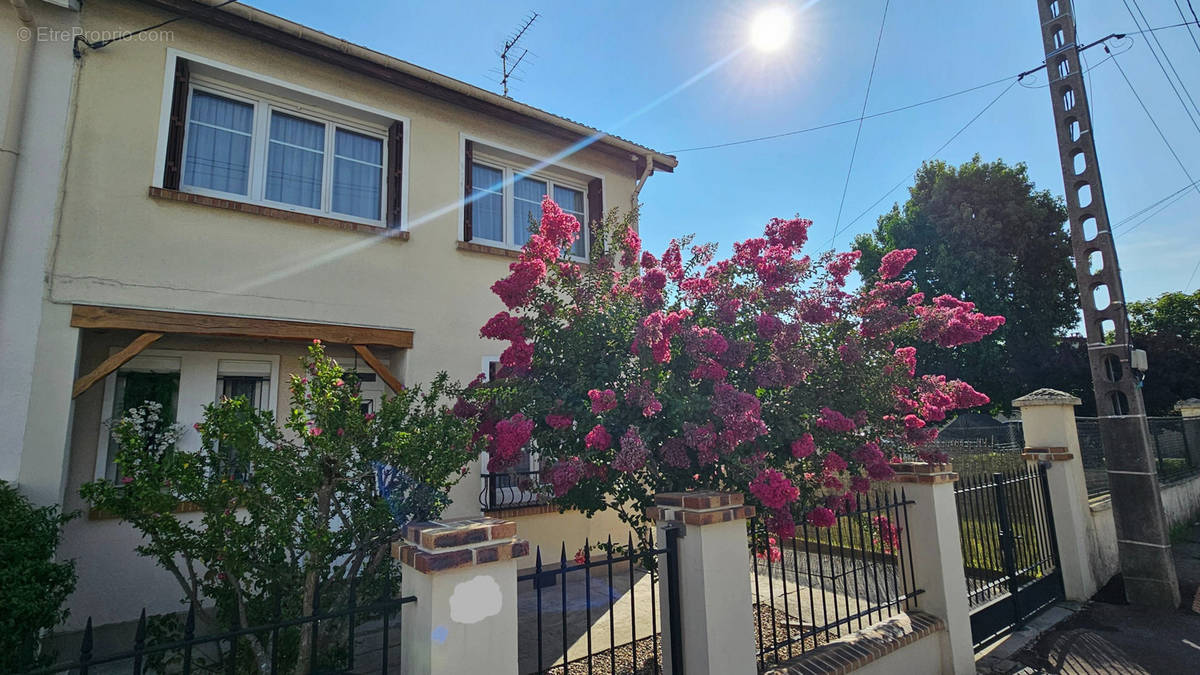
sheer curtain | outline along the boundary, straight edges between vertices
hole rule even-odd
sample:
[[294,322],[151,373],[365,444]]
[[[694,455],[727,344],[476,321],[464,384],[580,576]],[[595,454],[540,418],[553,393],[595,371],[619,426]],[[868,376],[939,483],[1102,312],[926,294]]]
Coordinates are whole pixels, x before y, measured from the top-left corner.
[[514,183],[513,229],[514,233],[514,245],[523,246],[529,239],[531,233],[536,230],[541,218],[541,200],[547,193],[547,184],[543,181],[526,177],[520,177]]
[[274,111],[271,117],[268,150],[265,197],[269,200],[315,209],[321,209],[322,186],[324,162],[325,124],[302,119]]
[[191,101],[183,185],[242,195],[248,195],[249,174],[254,108],[251,104],[236,101],[194,89]]
[[584,197],[581,191],[555,185],[553,199],[564,211],[574,216],[581,225],[577,238],[570,251],[571,255],[582,257],[586,254],[585,243],[586,231],[584,209]]
[[498,242],[504,242],[503,209],[503,171],[479,164],[472,164],[472,183],[474,200],[472,204],[472,215],[473,237]]
[[332,211],[374,220],[380,218],[380,206],[381,200],[383,143],[381,139],[361,135],[338,127],[335,132],[334,164],[332,194]]

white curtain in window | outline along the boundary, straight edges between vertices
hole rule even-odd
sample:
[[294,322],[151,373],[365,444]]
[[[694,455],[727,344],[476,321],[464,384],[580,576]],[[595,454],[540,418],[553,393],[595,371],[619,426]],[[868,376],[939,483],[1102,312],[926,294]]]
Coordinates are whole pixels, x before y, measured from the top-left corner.
[[571,255],[582,257],[585,255],[585,238],[586,234],[584,208],[584,197],[581,191],[555,185],[553,199],[563,211],[574,216],[581,225],[577,238],[570,251]]
[[314,209],[321,208],[325,136],[325,125],[274,111],[271,116],[265,194],[266,199]]
[[249,104],[195,90],[191,99],[183,185],[242,195],[248,195],[250,158],[254,108]]
[[503,204],[503,171],[479,164],[472,164],[472,186],[475,199],[472,204],[472,216],[473,238],[483,239],[504,243]]
[[520,177],[514,183],[513,225],[515,245],[522,246],[527,242],[531,234],[540,225],[541,215],[541,200],[547,193],[547,184],[543,181],[526,177]]
[[339,213],[375,220],[379,219],[381,202],[383,143],[381,139],[366,136],[338,128],[335,132],[335,138],[332,201],[332,210]]

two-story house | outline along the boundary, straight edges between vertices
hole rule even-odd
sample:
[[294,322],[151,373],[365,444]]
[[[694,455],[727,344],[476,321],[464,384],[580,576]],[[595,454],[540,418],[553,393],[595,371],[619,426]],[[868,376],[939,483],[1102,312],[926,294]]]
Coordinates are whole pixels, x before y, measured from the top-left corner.
[[[167,573],[134,553],[139,535],[126,525],[89,511],[77,494],[81,483],[115,476],[106,422],[144,400],[159,400],[187,430],[181,444],[199,442],[192,425],[205,405],[224,395],[247,395],[254,404],[287,416],[289,373],[295,371],[305,343],[319,337],[341,363],[362,373],[373,397],[444,371],[468,381],[497,358],[499,344],[479,338],[479,326],[502,306],[490,291],[528,235],[527,222],[547,194],[586,224],[612,208],[629,209],[649,174],[675,168],[675,158],[244,5],[189,0],[14,1],[0,13],[0,51],[32,50],[29,72],[7,85],[10,96],[23,96],[21,150],[0,253],[0,338],[4,347],[0,475],[39,500],[85,514],[67,527],[60,554],[78,561],[79,588],[70,602],[74,624],[91,615],[98,624],[178,608],[179,590]],[[543,545],[576,547],[613,529],[616,520],[550,512],[525,500],[519,487],[482,481],[478,462],[454,490],[449,516],[474,514],[501,503],[518,507],[521,535]],[[104,44],[97,41],[180,17],[157,30]],[[21,27],[48,39],[13,41]],[[586,235],[573,253],[588,256]]]

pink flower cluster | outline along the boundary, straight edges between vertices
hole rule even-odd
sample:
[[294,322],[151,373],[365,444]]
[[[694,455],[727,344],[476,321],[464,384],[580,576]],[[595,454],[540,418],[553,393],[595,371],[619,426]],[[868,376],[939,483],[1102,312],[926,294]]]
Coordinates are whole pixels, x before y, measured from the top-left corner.
[[588,391],[588,396],[591,402],[591,411],[597,415],[616,408],[618,404],[615,392],[611,389],[602,390],[594,389]]
[[686,308],[678,311],[668,312],[656,311],[645,317],[636,331],[635,338],[631,346],[631,351],[636,354],[640,346],[645,345],[650,349],[653,359],[658,363],[666,363],[671,360],[670,345],[671,339],[681,332],[681,323],[692,316],[692,312]]
[[529,442],[534,426],[533,420],[528,419],[520,412],[511,417],[500,421],[496,423],[489,449],[489,462],[487,467],[489,472],[502,472],[515,465],[520,458],[524,446]]
[[774,469],[765,469],[752,480],[749,486],[750,492],[766,507],[775,511],[782,511],[799,497],[799,489],[792,484],[783,474]]
[[606,450],[611,446],[612,440],[611,436],[607,430],[603,425],[597,425],[585,436],[585,447],[591,450],[600,451]]
[[840,412],[827,407],[821,407],[820,414],[816,422],[817,427],[831,431],[838,432],[851,432],[856,429],[856,425],[854,421]]
[[583,479],[585,471],[585,464],[579,457],[573,456],[557,462],[542,472],[542,477],[549,482],[556,497],[562,497]]
[[632,406],[641,408],[644,417],[651,417],[662,411],[662,405],[655,396],[651,385],[648,380],[643,380],[641,383],[630,388],[626,393],[625,398],[626,402]]
[[742,443],[747,443],[767,433],[767,427],[760,417],[761,404],[757,397],[752,394],[740,391],[725,383],[718,383],[714,388],[712,413],[721,420],[724,428],[720,435],[721,443],[726,450],[732,450]]
[[792,456],[797,459],[802,459],[811,455],[815,450],[815,444],[813,436],[809,433],[805,433],[798,439],[794,440],[791,444],[790,448]]
[[996,330],[1006,322],[1003,316],[988,316],[974,311],[975,303],[960,300],[948,295],[943,295],[933,299],[933,306],[917,306],[914,311],[921,322],[920,336],[922,340],[935,343],[943,347],[953,347],[978,341]]
[[620,447],[613,460],[612,467],[617,470],[629,473],[635,472],[645,466],[649,453],[637,427],[630,426],[621,438]]
[[917,254],[916,249],[899,249],[891,251],[884,255],[878,270],[880,279],[887,280],[897,277],[909,263],[914,259]]

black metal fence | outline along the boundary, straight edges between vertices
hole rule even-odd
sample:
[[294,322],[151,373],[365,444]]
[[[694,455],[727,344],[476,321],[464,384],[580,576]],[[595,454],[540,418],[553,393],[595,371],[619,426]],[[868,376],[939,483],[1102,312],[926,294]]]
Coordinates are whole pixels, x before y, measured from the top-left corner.
[[492,474],[482,474],[483,486],[479,498],[480,504],[485,512],[542,504],[546,502],[539,471],[518,471]]
[[903,490],[891,489],[860,495],[857,510],[837,517],[834,525],[824,529],[801,523],[794,537],[780,542],[759,520],[751,520],[748,527],[751,560],[754,619],[760,670],[916,606],[914,598],[924,591],[915,587],[907,511],[908,501]]
[[[301,633],[315,630],[318,639],[309,640],[308,673],[377,673],[400,672],[400,655],[403,648],[399,623],[402,606],[416,601],[416,597],[388,598],[360,605],[352,591],[346,607],[334,610],[315,608],[312,615],[289,619],[279,618],[272,623],[198,634],[196,607],[192,604],[182,621],[177,614],[147,619],[144,609],[136,624],[132,638],[123,646],[115,640],[98,637],[89,618],[81,635],[75,659],[28,672],[23,675],[111,673],[119,672],[140,675],[149,672],[238,674],[252,672],[285,673],[294,673]],[[182,623],[181,630],[171,627],[174,623]]]
[[990,475],[962,475],[954,488],[969,602],[972,609],[972,631],[978,648],[1032,617],[1063,596],[1053,518],[1045,467],[1039,466]]
[[[638,549],[631,534],[624,543],[609,540],[594,547],[589,541],[570,558],[564,542],[556,562],[544,561],[540,547],[536,550],[534,570],[518,576],[518,652],[520,673],[557,674],[600,673],[639,675],[663,672],[663,651],[670,648],[672,654],[681,655],[678,628],[669,631],[674,645],[661,644],[664,621],[678,627],[679,606],[678,579],[678,531],[670,528],[661,547]],[[667,583],[668,607],[659,606],[660,584]],[[671,659],[678,673],[681,657]]]
[[[1147,417],[1150,437],[1155,452],[1156,468],[1160,483],[1168,483],[1200,473],[1200,468],[1193,460],[1194,449],[1190,448],[1183,426],[1185,422],[1181,417]],[[1100,422],[1098,418],[1077,417],[1076,423],[1089,498],[1109,493],[1108,479],[1100,433]]]

